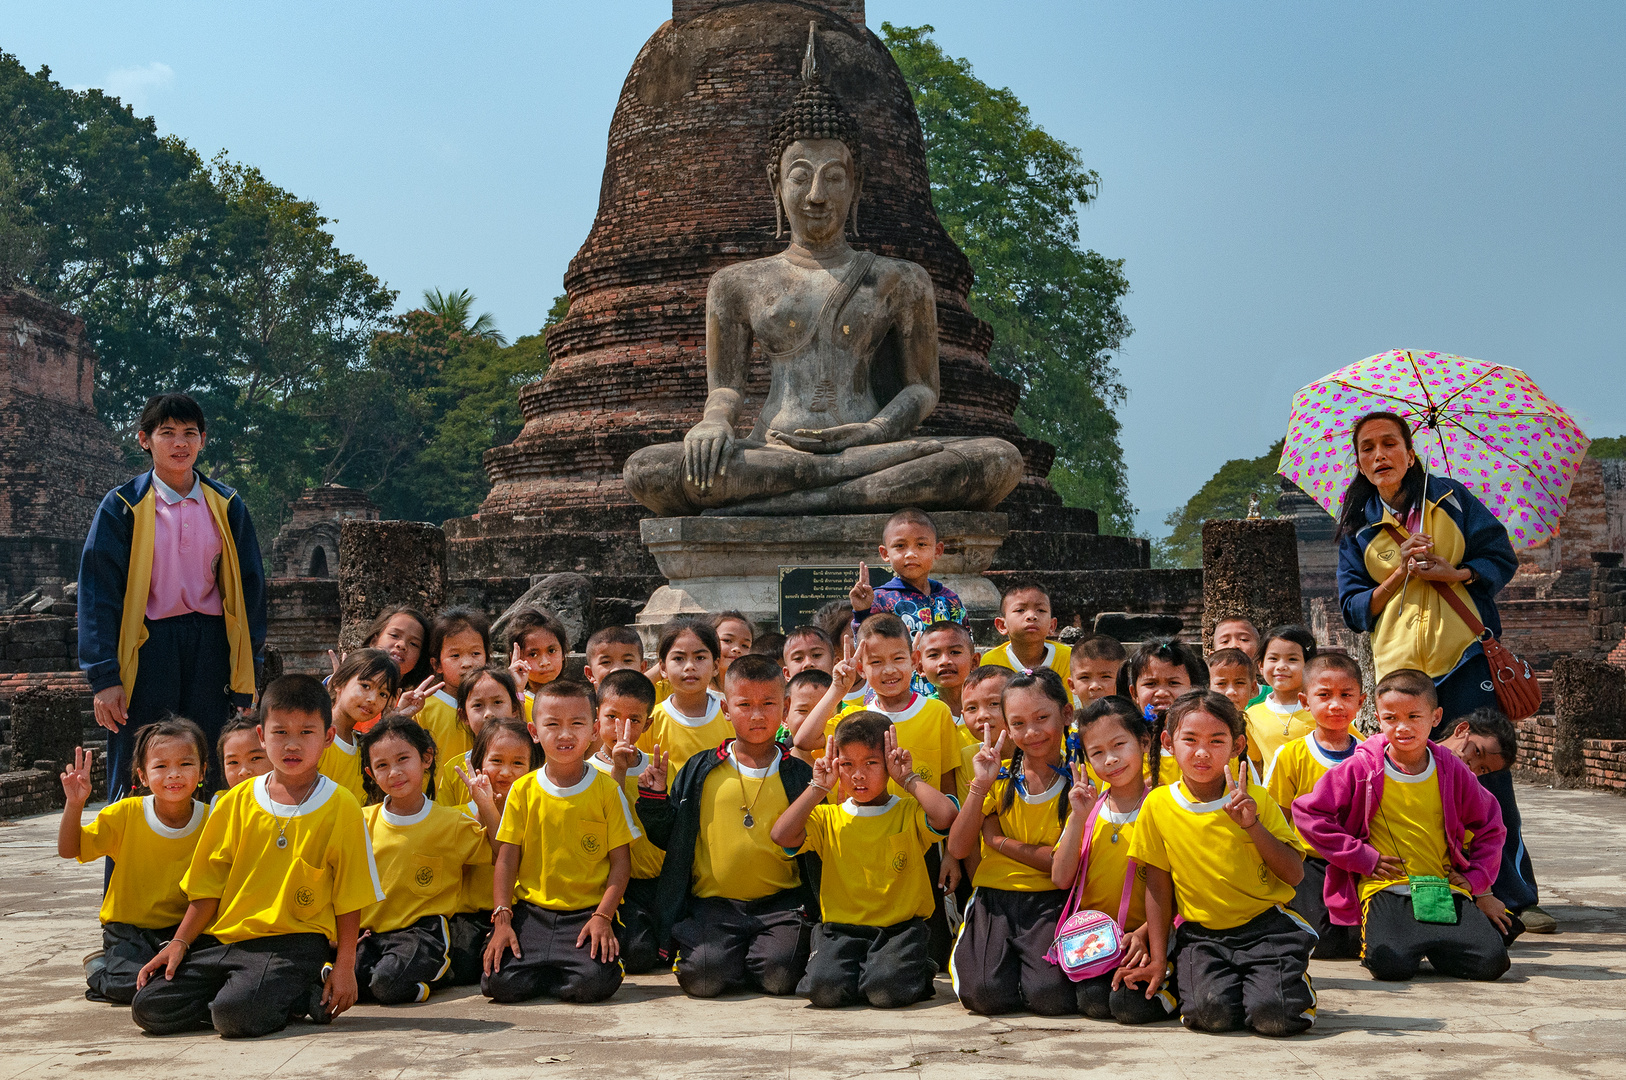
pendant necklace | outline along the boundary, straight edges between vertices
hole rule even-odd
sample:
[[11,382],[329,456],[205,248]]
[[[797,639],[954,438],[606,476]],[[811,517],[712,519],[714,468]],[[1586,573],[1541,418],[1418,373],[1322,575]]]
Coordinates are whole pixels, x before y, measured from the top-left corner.
[[755,804],[760,798],[768,778],[764,777],[760,783],[756,794],[747,806],[745,800],[744,769],[736,763],[741,790],[743,821],[744,826],[747,830],[754,828],[755,822],[753,812]]
[[[1114,828],[1109,841],[1113,845],[1118,844],[1123,827],[1129,822],[1114,822]],[[1141,803],[1138,803],[1135,809],[1132,813],[1138,813],[1140,806],[1144,801],[1145,796],[1143,792]],[[1111,807],[1110,796],[1106,796],[1108,799],[1108,806]]]
[[286,818],[278,818],[274,811],[272,816],[279,821],[275,845],[279,849],[285,849],[288,843],[285,833],[287,826],[299,813],[304,803],[321,783],[322,777],[318,776]]

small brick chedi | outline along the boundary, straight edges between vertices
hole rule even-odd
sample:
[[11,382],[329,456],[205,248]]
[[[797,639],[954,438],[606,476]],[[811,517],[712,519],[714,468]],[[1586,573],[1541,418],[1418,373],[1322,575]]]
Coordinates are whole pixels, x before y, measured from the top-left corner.
[[[519,392],[526,425],[512,444],[488,450],[483,461],[493,486],[476,517],[448,522],[451,576],[499,577],[572,570],[603,574],[653,574],[656,566],[638,539],[638,520],[649,516],[621,479],[628,456],[649,445],[680,442],[701,418],[707,396],[706,299],[711,276],[726,266],[779,254],[787,241],[776,237],[775,201],[764,164],[773,156],[774,122],[796,98],[812,20],[823,82],[851,113],[862,137],[863,179],[854,248],[925,268],[935,306],[941,386],[937,405],[916,431],[921,436],[993,436],[1016,446],[1022,460],[1020,482],[998,508],[1011,515],[1011,529],[1095,536],[1094,513],[1064,509],[1047,480],[1054,448],[1023,436],[1013,420],[1019,390],[987,365],[991,329],[967,310],[971,266],[941,226],[931,202],[920,123],[903,77],[883,43],[865,27],[862,0],[793,3],[677,1],[672,16],[641,49],[627,77],[612,121],[597,218],[565,277],[570,314],[548,332],[553,362],[544,378]],[[739,438],[752,431],[768,387],[768,365],[758,344],[751,347],[743,404],[734,419]]]

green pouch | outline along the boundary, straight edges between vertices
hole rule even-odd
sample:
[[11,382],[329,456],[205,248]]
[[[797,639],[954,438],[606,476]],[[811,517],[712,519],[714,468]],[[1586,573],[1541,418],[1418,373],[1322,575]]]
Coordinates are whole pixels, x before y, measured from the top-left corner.
[[1430,875],[1409,876],[1409,883],[1414,919],[1421,923],[1454,925],[1459,922],[1450,884],[1443,878]]

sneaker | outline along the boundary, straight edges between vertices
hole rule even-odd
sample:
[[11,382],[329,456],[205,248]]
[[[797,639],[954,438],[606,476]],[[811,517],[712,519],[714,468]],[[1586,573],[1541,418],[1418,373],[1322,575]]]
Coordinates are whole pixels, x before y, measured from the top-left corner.
[[1552,934],[1558,932],[1558,924],[1555,918],[1544,911],[1538,906],[1532,906],[1518,913],[1519,917],[1528,933],[1537,934]]

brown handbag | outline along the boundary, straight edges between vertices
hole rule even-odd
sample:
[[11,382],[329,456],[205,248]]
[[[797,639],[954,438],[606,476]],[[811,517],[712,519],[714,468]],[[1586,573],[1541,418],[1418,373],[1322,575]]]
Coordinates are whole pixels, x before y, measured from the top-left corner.
[[[1542,702],[1542,692],[1538,681],[1528,662],[1518,657],[1503,645],[1445,582],[1429,581],[1479,640],[1491,672],[1494,691],[1499,706],[1509,720],[1516,723],[1535,714]],[[1384,524],[1385,528],[1398,543],[1403,539],[1392,525]]]

